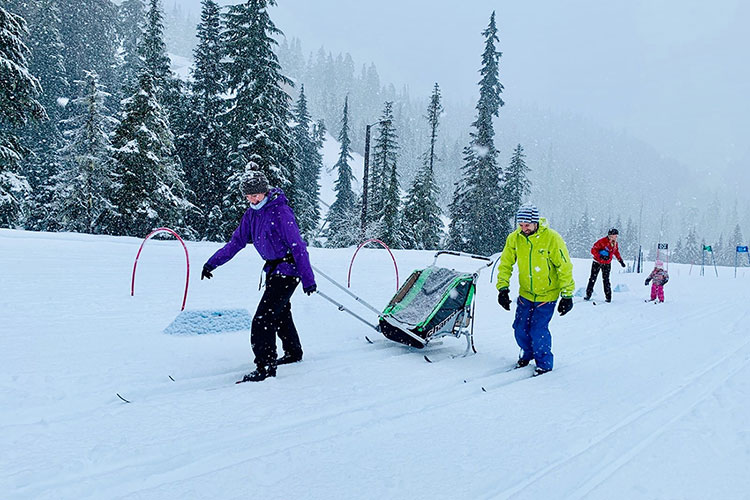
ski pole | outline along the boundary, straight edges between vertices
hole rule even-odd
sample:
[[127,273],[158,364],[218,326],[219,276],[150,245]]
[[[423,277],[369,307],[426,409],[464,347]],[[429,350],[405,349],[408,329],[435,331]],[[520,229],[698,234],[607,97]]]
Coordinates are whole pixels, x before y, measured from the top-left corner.
[[315,266],[311,266],[315,272],[315,273],[319,274],[336,286],[351,296],[356,300],[372,311],[379,315],[381,312],[347,289],[338,283]]
[[316,289],[316,293],[336,306],[341,311],[347,312],[354,317],[358,319],[364,323],[368,326],[374,329],[379,332],[379,327],[370,323],[366,320],[357,314],[353,312],[327,295]]

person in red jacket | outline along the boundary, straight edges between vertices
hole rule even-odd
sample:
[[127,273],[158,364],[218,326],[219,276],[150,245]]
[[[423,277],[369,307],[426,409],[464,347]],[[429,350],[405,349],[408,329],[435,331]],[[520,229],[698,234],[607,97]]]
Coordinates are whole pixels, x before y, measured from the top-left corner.
[[619,252],[617,241],[619,232],[615,227],[608,231],[608,235],[598,240],[591,249],[591,253],[594,259],[592,263],[591,271],[584,299],[590,300],[599,271],[602,271],[603,284],[606,302],[611,302],[611,295],[610,272],[612,259],[616,258],[622,267],[626,266]]

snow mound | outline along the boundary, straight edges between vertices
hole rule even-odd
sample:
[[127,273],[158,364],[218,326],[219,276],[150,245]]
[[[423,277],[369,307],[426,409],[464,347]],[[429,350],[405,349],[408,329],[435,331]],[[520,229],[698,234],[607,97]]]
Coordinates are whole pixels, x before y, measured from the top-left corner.
[[231,309],[227,310],[190,310],[181,312],[170,325],[164,329],[164,333],[172,335],[191,335],[212,334],[249,330],[251,326],[252,319],[249,313],[246,309]]

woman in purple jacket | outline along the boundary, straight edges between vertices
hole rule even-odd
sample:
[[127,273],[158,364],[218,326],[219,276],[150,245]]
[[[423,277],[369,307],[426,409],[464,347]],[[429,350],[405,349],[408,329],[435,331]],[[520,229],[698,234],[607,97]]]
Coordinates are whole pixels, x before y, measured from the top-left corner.
[[[242,192],[250,203],[230,241],[215,253],[204,265],[201,278],[211,278],[213,270],[227,262],[249,243],[253,244],[260,255],[266,261],[263,269],[266,274],[265,290],[252,321],[251,334],[251,344],[255,358],[256,370],[248,374],[239,382],[258,381],[275,376],[277,365],[301,361],[303,352],[297,331],[292,318],[290,298],[301,280],[304,292],[309,295],[316,291],[316,284],[305,243],[301,237],[295,217],[282,190],[269,187],[268,180],[261,171],[251,171],[241,182]],[[281,339],[284,355],[277,360],[276,335]]]

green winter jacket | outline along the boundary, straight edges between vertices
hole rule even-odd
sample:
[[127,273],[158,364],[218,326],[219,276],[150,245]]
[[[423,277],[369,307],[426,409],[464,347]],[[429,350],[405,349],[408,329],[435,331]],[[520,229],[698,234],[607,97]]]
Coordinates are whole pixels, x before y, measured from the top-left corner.
[[572,263],[565,243],[558,233],[547,226],[547,220],[541,217],[538,230],[528,237],[518,228],[508,236],[500,258],[496,288],[500,290],[508,288],[514,265],[518,261],[519,273],[519,294],[532,302],[554,302],[560,297],[573,297],[575,285],[572,275]]

